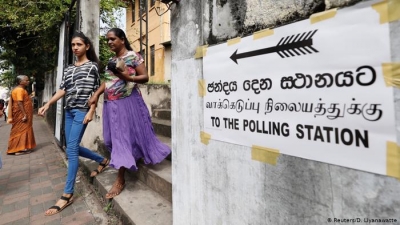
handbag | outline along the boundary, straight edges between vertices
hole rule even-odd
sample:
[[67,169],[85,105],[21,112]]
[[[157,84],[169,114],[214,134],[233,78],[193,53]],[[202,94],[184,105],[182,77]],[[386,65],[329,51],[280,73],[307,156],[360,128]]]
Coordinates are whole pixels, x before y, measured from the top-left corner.
[[117,58],[116,63],[116,69],[117,69],[121,72],[123,72],[125,69],[125,65],[126,67],[124,60],[119,58]]

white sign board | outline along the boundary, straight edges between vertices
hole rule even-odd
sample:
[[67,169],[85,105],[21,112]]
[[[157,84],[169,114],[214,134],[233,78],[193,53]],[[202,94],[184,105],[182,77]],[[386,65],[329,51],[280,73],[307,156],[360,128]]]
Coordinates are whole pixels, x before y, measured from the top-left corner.
[[371,1],[337,11],[328,19],[313,23],[309,19],[275,29],[269,36],[257,39],[252,36],[247,37],[234,44],[225,43],[208,48],[203,60],[206,93],[204,99],[204,115],[205,131],[212,139],[247,146],[259,146],[279,150],[280,153],[381,174],[387,174],[387,143],[396,143],[393,88],[385,83],[382,65],[391,62],[389,32],[388,23],[380,23],[380,14],[371,5],[379,1]]

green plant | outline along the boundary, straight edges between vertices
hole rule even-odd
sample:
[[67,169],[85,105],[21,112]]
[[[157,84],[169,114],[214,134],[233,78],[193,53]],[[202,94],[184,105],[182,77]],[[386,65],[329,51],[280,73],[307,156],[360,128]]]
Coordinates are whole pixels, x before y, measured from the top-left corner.
[[[15,74],[24,74],[35,77],[38,91],[44,88],[44,76],[45,72],[54,69],[57,63],[60,26],[64,18],[70,7],[72,0],[49,0],[43,1],[21,0],[16,1],[4,0],[0,0],[0,60],[2,65],[15,65]],[[119,0],[100,0],[100,18],[102,22],[110,26],[114,26],[116,17],[119,15],[114,13],[121,7],[126,7],[126,3]],[[75,14],[74,12],[75,8],[72,8],[71,19]],[[105,53],[103,53],[107,57]]]
[[110,210],[111,208],[112,210],[112,202],[109,202],[103,209],[105,212],[109,212]]
[[14,82],[16,77],[15,73],[14,75],[11,70],[7,70],[9,71],[4,71],[4,72],[0,74],[0,86],[5,87],[7,87],[10,91],[13,86],[14,86]]

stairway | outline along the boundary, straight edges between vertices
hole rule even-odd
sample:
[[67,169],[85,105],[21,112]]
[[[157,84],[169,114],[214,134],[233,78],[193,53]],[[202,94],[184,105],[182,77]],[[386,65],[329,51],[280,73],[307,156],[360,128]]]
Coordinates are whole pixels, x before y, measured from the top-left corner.
[[[103,173],[97,176],[93,180],[93,184],[94,188],[98,193],[107,203],[112,202],[112,212],[119,215],[124,224],[147,225],[172,225],[172,185],[171,158],[170,156],[158,165],[146,165],[139,163],[137,172],[131,172],[125,174],[126,184],[122,193],[110,201],[104,198],[105,195],[112,185],[117,175],[117,170],[110,168],[106,169]],[[152,121],[154,130],[159,140],[171,147],[171,109],[152,109]],[[80,158],[81,166],[84,170],[88,178],[90,176],[90,172],[97,167],[97,163],[84,158]],[[111,157],[103,144],[99,144],[99,153],[107,157]]]

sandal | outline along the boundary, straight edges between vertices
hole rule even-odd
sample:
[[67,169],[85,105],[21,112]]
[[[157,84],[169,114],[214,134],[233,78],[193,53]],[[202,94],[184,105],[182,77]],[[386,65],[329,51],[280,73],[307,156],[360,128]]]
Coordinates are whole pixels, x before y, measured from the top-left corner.
[[[109,192],[108,192],[105,197],[107,198],[105,199],[109,199],[113,198],[121,193],[125,186],[125,184],[122,184],[117,181],[113,184],[113,185]],[[111,189],[112,190],[115,189],[117,190],[113,193],[111,193]]]
[[49,208],[50,209],[55,209],[57,210],[53,212],[48,214],[45,213],[45,216],[49,216],[54,215],[60,212],[68,206],[72,204],[73,203],[73,199],[70,199],[74,196],[73,195],[72,193],[70,197],[61,196],[60,199],[66,201],[66,204],[65,204],[61,207],[55,205]]
[[22,150],[18,152],[12,153],[7,153],[7,155],[17,155],[15,156],[19,155],[22,155],[29,154],[33,151],[32,150],[26,149],[24,150]]
[[[105,170],[105,168],[109,165],[110,161],[109,158],[108,160],[107,158],[105,163],[99,163],[99,167],[101,167],[100,169],[96,168],[97,169],[93,170],[91,175],[90,176],[90,177],[94,177],[96,176]],[[95,174],[92,173],[95,172]]]

